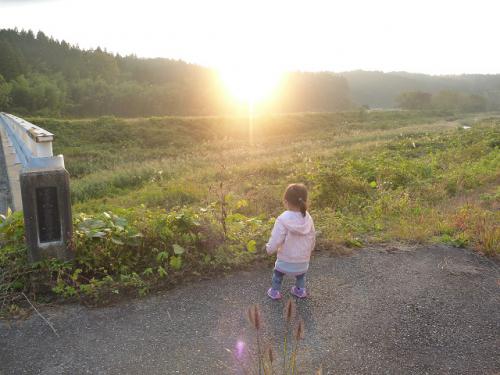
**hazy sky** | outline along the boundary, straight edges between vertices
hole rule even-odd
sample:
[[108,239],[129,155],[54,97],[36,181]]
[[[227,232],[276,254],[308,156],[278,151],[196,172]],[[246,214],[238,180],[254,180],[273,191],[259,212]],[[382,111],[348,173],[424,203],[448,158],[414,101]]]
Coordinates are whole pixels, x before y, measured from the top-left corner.
[[305,1],[255,0],[249,1],[227,0],[183,1],[122,0],[0,0],[0,27],[41,30],[47,34],[85,48],[105,47],[109,51],[125,54],[134,53],[142,57],[168,57],[220,68],[227,66],[259,65],[281,70],[320,70],[341,71],[358,69],[391,71],[399,70],[437,74],[484,73],[500,73],[499,22],[500,0],[476,0],[472,1],[448,0],[385,0]]

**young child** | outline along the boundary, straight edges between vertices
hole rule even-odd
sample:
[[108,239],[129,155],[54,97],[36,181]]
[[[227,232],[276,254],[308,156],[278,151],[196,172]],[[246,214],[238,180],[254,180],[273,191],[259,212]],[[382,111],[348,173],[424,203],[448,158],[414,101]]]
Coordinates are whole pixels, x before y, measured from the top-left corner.
[[284,196],[284,203],[287,210],[280,215],[276,220],[270,239],[266,246],[267,253],[270,254],[277,252],[277,258],[275,265],[272,281],[272,286],[267,293],[269,297],[275,300],[282,298],[280,290],[284,274],[296,277],[296,284],[291,290],[292,295],[304,299],[307,295],[305,285],[305,275],[309,267],[309,262],[312,251],[315,245],[315,229],[313,221],[307,210],[307,188],[302,184],[292,184],[287,187]]

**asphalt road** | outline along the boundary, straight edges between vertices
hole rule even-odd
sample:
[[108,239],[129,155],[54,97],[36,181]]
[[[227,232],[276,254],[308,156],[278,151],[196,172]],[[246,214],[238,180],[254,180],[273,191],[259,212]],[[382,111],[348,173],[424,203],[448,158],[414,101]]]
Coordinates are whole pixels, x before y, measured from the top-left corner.
[[[314,369],[322,365],[325,374],[500,374],[500,266],[469,251],[441,246],[414,248],[400,246],[359,250],[350,256],[330,257],[327,253],[315,254],[308,280],[311,297],[298,303],[298,311],[305,321],[306,333],[299,361],[303,373],[312,374]],[[36,315],[10,326],[0,323],[0,371],[2,375],[15,374],[235,374],[234,363],[226,348],[234,348],[237,341],[250,342],[252,335],[245,317],[246,306],[255,303],[262,305],[267,338],[280,337],[283,328],[282,313],[283,302],[270,301],[265,294],[270,282],[271,270],[258,265],[254,270],[212,280],[195,282],[145,298],[126,301],[111,307],[93,309],[77,305],[44,308],[40,311],[53,323],[59,337]],[[289,288],[291,279],[284,284]]]

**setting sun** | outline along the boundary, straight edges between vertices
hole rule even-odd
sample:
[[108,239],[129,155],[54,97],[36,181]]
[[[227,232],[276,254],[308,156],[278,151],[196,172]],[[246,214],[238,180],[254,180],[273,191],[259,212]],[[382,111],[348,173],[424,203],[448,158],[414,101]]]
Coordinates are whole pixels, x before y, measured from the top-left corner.
[[276,70],[262,69],[257,66],[240,66],[234,67],[231,66],[219,69],[219,75],[224,87],[233,98],[238,101],[253,104],[264,101],[272,97],[282,77],[283,73]]

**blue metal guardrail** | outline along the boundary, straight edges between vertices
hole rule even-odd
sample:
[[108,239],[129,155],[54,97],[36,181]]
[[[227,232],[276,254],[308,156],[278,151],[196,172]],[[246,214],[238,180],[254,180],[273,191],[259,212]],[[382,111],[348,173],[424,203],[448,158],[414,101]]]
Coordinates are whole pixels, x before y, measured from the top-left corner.
[[0,112],[0,124],[4,129],[10,143],[14,148],[16,155],[16,162],[21,163],[24,170],[41,169],[57,169],[64,168],[64,159],[62,155],[53,156],[52,149],[52,142],[55,135],[31,123],[16,116],[2,112]]

